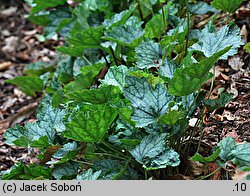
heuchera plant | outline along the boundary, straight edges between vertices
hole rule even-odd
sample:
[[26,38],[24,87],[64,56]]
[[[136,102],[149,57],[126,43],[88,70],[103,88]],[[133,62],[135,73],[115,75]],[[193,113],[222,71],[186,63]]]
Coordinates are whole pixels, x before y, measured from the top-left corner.
[[[26,66],[25,71],[26,76],[22,76],[6,81],[21,87],[27,95],[36,96],[42,94],[43,98],[36,112],[37,122],[27,122],[24,126],[16,125],[5,132],[6,144],[39,149],[38,163],[27,165],[21,162],[16,164],[9,170],[2,173],[1,179],[72,179],[85,180],[108,179],[166,179],[168,175],[178,174],[181,162],[191,157],[190,148],[195,145],[195,150],[199,153],[199,145],[192,140],[195,129],[189,130],[189,121],[198,107],[216,108],[222,107],[233,98],[231,94],[223,93],[216,100],[204,99],[207,92],[201,89],[202,85],[214,76],[210,71],[219,60],[224,60],[237,53],[238,48],[243,45],[238,27],[232,22],[223,26],[219,29],[214,25],[218,8],[233,13],[242,1],[213,0],[212,6],[201,1],[196,4],[192,4],[185,1],[139,0],[135,1],[129,0],[79,0],[69,3],[65,0],[33,0],[28,2],[32,7],[28,19],[36,24],[45,26],[43,38],[50,39],[65,38],[65,45],[57,48],[59,63],[52,62],[48,64],[39,62]],[[240,167],[250,167],[250,143],[237,144],[230,137],[221,141],[209,157],[204,157],[197,153],[190,160],[206,163],[217,160],[222,167],[230,160]],[[189,19],[197,14],[208,14],[214,14],[209,23],[200,29],[195,29]],[[201,122],[199,119],[196,124],[197,128]]]

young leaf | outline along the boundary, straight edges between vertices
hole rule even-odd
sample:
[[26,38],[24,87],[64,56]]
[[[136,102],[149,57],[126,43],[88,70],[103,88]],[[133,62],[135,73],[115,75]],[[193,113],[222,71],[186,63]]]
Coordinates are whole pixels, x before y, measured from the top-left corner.
[[161,46],[159,44],[152,41],[149,41],[141,43],[136,49],[135,48],[136,53],[135,57],[137,58],[137,64],[138,68],[143,69],[145,68],[158,67],[162,64],[162,60],[163,54]]
[[130,71],[129,74],[130,76],[134,76],[138,78],[144,78],[142,77],[146,78],[148,83],[154,88],[155,88],[157,84],[161,82],[163,84],[164,84],[164,80],[159,77],[155,76],[152,74],[144,72],[141,70],[138,70],[134,71]]
[[231,23],[227,26],[223,26],[217,33],[213,26],[211,26],[211,21],[201,32],[199,37],[199,41],[193,45],[192,44],[191,49],[195,49],[194,50],[203,52],[206,57],[210,57],[220,50],[224,49],[229,46],[231,46],[231,48],[227,53],[223,54],[220,58],[225,60],[230,56],[231,56],[237,53],[237,49],[244,43],[241,41],[240,30],[235,24]]
[[165,114],[158,119],[158,122],[161,123],[172,126],[176,124],[177,121],[184,117],[184,112],[182,111],[173,110],[171,111],[170,111],[166,114]]
[[100,176],[102,172],[101,170],[99,171],[93,172],[93,171],[92,169],[88,169],[87,171],[81,174],[77,175],[76,180],[97,180],[99,176]]
[[226,12],[234,13],[236,10],[240,5],[243,1],[244,0],[213,0],[211,3],[211,5],[215,8],[219,10],[228,11]]
[[103,39],[112,41],[125,46],[134,47],[138,45],[141,41],[141,39],[144,33],[144,31],[141,27],[142,23],[137,17],[133,16],[129,18],[123,26],[118,26],[109,30],[105,32],[105,36],[102,37]]
[[230,47],[228,47],[214,54],[214,55],[199,62],[188,66],[179,68],[175,70],[174,77],[170,80],[169,85],[169,93],[174,95],[181,96],[186,96],[199,90],[201,87],[211,76],[209,73],[210,70],[219,59],[222,55],[229,51]]
[[150,124],[156,123],[158,118],[167,112],[168,106],[169,103],[172,98],[173,97],[169,96],[167,91],[165,87],[160,83],[159,82],[156,86],[154,90],[150,83],[149,85],[146,78],[139,78],[128,76],[126,78],[126,82],[128,86],[124,89],[124,94],[127,99],[131,102],[131,105],[133,109],[132,120],[136,122],[136,127],[142,127],[146,126]]
[[32,76],[18,76],[13,79],[6,80],[5,82],[13,84],[19,86],[23,92],[30,96],[34,96],[37,94],[34,92],[43,92],[43,86],[44,88],[43,80],[38,77]]
[[125,78],[128,72],[128,68],[126,66],[122,65],[118,66],[120,67],[114,66],[110,67],[108,71],[103,80],[101,80],[101,83],[104,84],[117,86],[121,89],[119,90],[123,90],[123,89],[126,83],[125,82]]
[[161,14],[159,14],[155,15],[146,25],[145,30],[145,36],[151,38],[151,39],[154,38],[158,38],[164,33],[165,29],[165,25],[166,25],[168,24],[164,24],[163,17]]
[[193,156],[189,159],[193,161],[198,161],[204,163],[208,163],[213,162],[217,159],[220,154],[221,150],[219,147],[217,150],[213,152],[213,154],[208,157],[204,157],[198,153],[197,153]]
[[66,138],[73,139],[77,141],[90,142],[100,142],[106,133],[109,127],[117,115],[117,113],[114,109],[107,105],[88,105],[81,107],[75,116],[74,116],[70,122],[66,124],[66,131],[63,132],[63,134]]
[[225,160],[223,161],[228,161],[234,158],[235,154],[236,144],[235,140],[231,137],[226,137],[226,138],[220,141],[217,145],[221,150],[220,155],[219,155],[221,159]]

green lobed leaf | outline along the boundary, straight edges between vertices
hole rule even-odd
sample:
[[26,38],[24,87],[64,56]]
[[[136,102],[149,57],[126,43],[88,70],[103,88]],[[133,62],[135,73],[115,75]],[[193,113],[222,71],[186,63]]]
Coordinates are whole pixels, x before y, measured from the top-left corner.
[[121,92],[119,88],[119,87],[114,86],[110,85],[105,85],[107,86],[102,85],[99,89],[91,89],[89,90],[85,89],[81,91],[79,91],[71,92],[66,95],[69,100],[72,100],[79,103],[83,103],[86,102],[96,104],[102,104],[106,103],[115,99],[119,99],[120,94]]
[[197,153],[193,156],[189,159],[193,161],[198,161],[204,163],[208,163],[213,162],[217,159],[220,154],[221,150],[219,147],[218,149],[213,152],[213,154],[208,157],[205,157],[201,155],[198,153]]
[[4,174],[1,179],[4,180],[43,180],[47,179],[47,180],[51,179],[52,172],[52,168],[49,168],[33,164],[27,166],[23,163],[17,163],[16,165],[12,166],[10,170],[5,171]]
[[73,36],[81,30],[85,29],[89,27],[90,27],[88,20],[89,16],[90,18],[91,10],[89,10],[87,6],[84,2],[80,2],[75,8],[72,12],[76,19],[75,19],[76,21],[73,28],[71,29],[70,34],[72,36]]
[[[13,142],[22,136],[25,135],[26,130],[23,126],[17,125],[16,126],[9,128],[4,134],[5,139],[6,139],[5,143],[8,145],[13,146],[14,144]],[[26,145],[26,142],[23,143]],[[20,146],[22,146],[21,144]]]
[[121,12],[117,14],[116,14],[110,19],[105,19],[103,23],[101,24],[108,30],[112,28],[116,28],[115,27],[124,25],[131,15],[132,14],[132,10],[125,10]]
[[211,76],[209,73],[210,70],[219,59],[222,55],[229,51],[230,47],[228,47],[216,53],[212,56],[208,58],[206,58],[197,63],[187,66],[176,69],[174,76],[170,81],[169,84],[169,93],[173,95],[182,96],[186,96],[199,90],[201,87]]
[[[46,105],[37,115],[38,122],[28,123],[26,123],[24,127],[18,126],[9,129],[5,132],[4,136],[7,140],[8,144],[12,145],[14,144],[27,147],[31,145],[43,147],[47,147],[47,138],[49,143],[53,143],[55,136],[57,132],[62,132],[65,128],[64,123],[64,119],[66,114],[65,111],[58,108],[54,109],[49,105]],[[35,142],[34,144],[32,143]]]
[[234,158],[235,154],[236,143],[234,139],[231,137],[226,137],[226,138],[220,141],[217,145],[221,150],[220,155],[219,155],[221,159],[225,160],[223,161],[228,161]]
[[124,167],[123,163],[121,163],[117,160],[106,159],[102,159],[94,163],[93,168],[97,171],[102,171],[101,177],[100,179],[110,180],[117,179],[117,178],[120,180],[138,180],[138,175],[135,170],[134,170],[129,167]]
[[98,48],[100,45],[101,37],[103,33],[103,27],[101,26],[97,27],[90,27],[81,31],[73,37],[72,38],[68,38],[67,41],[70,45],[72,45],[76,47],[79,47],[79,49],[94,48]]
[[157,169],[166,168],[168,166],[175,167],[179,165],[180,163],[179,154],[177,152],[170,148],[166,148],[165,151],[158,156],[154,159],[152,159],[150,164],[148,167],[147,165],[145,166],[147,170],[153,170]]
[[235,148],[235,156],[233,160],[234,164],[235,164],[239,167],[250,167],[250,143],[244,142],[246,143],[241,144],[237,144]]
[[87,8],[94,11],[98,10],[105,11],[103,10],[107,9],[109,2],[108,0],[85,0],[85,2],[84,2]]
[[103,34],[106,35],[102,37],[103,39],[112,41],[125,46],[134,47],[138,45],[141,41],[143,34],[144,36],[144,31],[141,27],[142,23],[137,17],[133,16],[129,18],[124,25],[115,27],[110,30],[107,31]]
[[49,12],[48,18],[50,19],[50,23],[44,29],[44,37],[47,39],[53,39],[54,35],[55,36],[57,37],[57,33],[59,33],[62,35],[67,35],[69,30],[65,32],[66,31],[62,31],[64,27],[71,23],[71,15],[70,11],[68,7],[61,7],[63,8],[53,10]]
[[155,88],[156,85],[161,82],[163,84],[164,84],[164,80],[159,77],[155,76],[152,74],[144,72],[141,70],[137,70],[135,71],[131,71],[129,72],[129,76],[134,76],[138,78],[143,78],[143,77],[147,79],[147,82],[151,85],[153,86],[151,87]]
[[139,145],[138,145],[131,151],[130,152],[135,159],[140,163],[144,165],[142,166],[149,170],[155,169],[164,168],[168,166],[175,166],[179,165],[180,162],[178,153],[177,153],[173,150],[167,147],[165,147],[165,139],[166,135],[165,133],[163,134],[151,134],[147,136],[144,137]]
[[165,77],[169,79],[172,79],[174,75],[174,73],[177,67],[175,63],[167,59],[165,59],[159,69],[159,73],[160,75]]
[[225,48],[231,46],[231,49],[220,57],[220,59],[222,59],[226,60],[228,57],[233,55],[237,53],[237,49],[244,43],[241,41],[240,30],[234,23],[231,23],[227,26],[223,26],[220,30],[216,32],[215,27],[210,25],[212,21],[200,32],[199,41],[190,47],[192,48],[190,49],[194,49],[194,50],[203,52],[206,57],[210,57],[216,53],[216,52],[220,51]]
[[18,76],[13,79],[6,80],[5,82],[13,84],[19,86],[24,93],[30,96],[35,96],[36,94],[36,92],[43,92],[43,86],[44,88],[43,80],[41,78],[33,76]]
[[226,12],[234,13],[236,10],[240,5],[243,1],[244,0],[213,0],[211,3],[211,5],[215,8],[219,10],[228,11]]
[[58,108],[54,108],[50,105],[44,105],[41,110],[37,113],[37,118],[39,122],[43,122],[47,124],[47,126],[53,129],[57,132],[61,132],[65,130],[64,119],[66,115],[66,110]]
[[66,138],[73,139],[77,141],[92,142],[100,142],[103,138],[112,122],[113,122],[117,115],[117,114],[116,110],[112,108],[108,105],[103,104],[101,105],[86,105],[80,108],[76,115],[74,116],[70,122],[66,124],[66,131],[63,132],[63,134]]
[[228,93],[224,93],[220,95],[219,96],[219,97],[215,99],[210,99],[204,100],[205,105],[212,111],[213,110],[218,109],[225,106],[228,102],[232,100],[233,96],[233,94]]
[[144,159],[150,158],[154,158],[165,150],[165,141],[166,133],[162,134],[152,134],[144,137],[139,145],[136,146],[131,152],[132,155],[138,162],[143,164],[144,163]]
[[81,174],[77,175],[76,180],[97,180],[99,176],[100,176],[102,172],[101,170],[99,171],[93,172],[93,171],[92,169],[88,169],[88,170]]
[[206,14],[209,12],[216,13],[218,13],[218,10],[213,7],[209,5],[205,2],[200,1],[196,4],[190,4],[189,7],[190,12],[193,14],[201,15]]
[[128,72],[128,70],[127,66],[123,65],[119,65],[121,66],[114,66],[110,67],[104,79],[100,81],[102,82],[100,83],[104,84],[117,86],[121,89],[119,90],[123,90],[123,89],[126,83],[125,82],[125,78]]
[[168,93],[165,87],[160,83],[159,82],[156,86],[154,90],[150,83],[149,85],[146,78],[137,78],[133,76],[127,76],[126,79],[127,86],[124,90],[124,94],[127,99],[131,102],[131,105],[133,109],[132,120],[136,122],[136,127],[142,127],[146,126],[150,124],[156,123],[158,118],[167,112],[169,102],[171,101],[172,97],[168,95]]
[[35,24],[42,26],[47,26],[50,22],[50,20],[48,16],[49,16],[49,13],[44,12],[42,15],[42,13],[38,14],[30,14],[27,18],[29,21]]
[[69,83],[65,86],[65,90],[68,92],[73,91],[81,91],[81,90],[90,88],[90,87],[94,82],[96,78],[96,77],[101,70],[105,65],[105,63],[102,63],[98,62],[91,65],[87,65],[82,67],[80,71],[81,73],[77,75],[74,81]]
[[24,71],[27,75],[32,76],[39,76],[47,72],[51,71],[55,70],[54,69],[51,64],[46,62],[39,61],[34,63],[29,64],[24,67]]
[[162,123],[167,125],[174,126],[178,120],[182,119],[184,117],[185,113],[182,111],[174,110],[169,111],[167,114],[162,115],[158,120],[159,123]]
[[143,69],[145,68],[158,67],[162,64],[162,60],[163,54],[161,46],[159,44],[152,41],[148,41],[146,42],[142,42],[139,46],[135,48],[136,55],[135,56],[137,59],[137,64],[138,68]]
[[73,45],[69,45],[71,46],[64,46],[56,47],[56,50],[64,54],[65,54],[75,57],[80,57],[82,56],[84,52],[84,48],[82,47],[76,47]]
[[163,16],[160,14],[158,14],[154,16],[153,17],[146,25],[145,30],[145,36],[152,39],[153,38],[158,38],[164,33],[165,29],[165,25],[167,25],[167,21],[164,25]]
[[78,172],[78,168],[80,164],[75,162],[68,162],[66,163],[61,165],[54,170],[52,174],[56,179],[57,180],[70,179],[75,178],[71,176],[76,176]]
[[54,158],[59,159],[63,158],[65,155],[72,151],[76,150],[77,148],[77,143],[75,142],[71,142],[64,144],[62,148],[58,149],[53,155]]

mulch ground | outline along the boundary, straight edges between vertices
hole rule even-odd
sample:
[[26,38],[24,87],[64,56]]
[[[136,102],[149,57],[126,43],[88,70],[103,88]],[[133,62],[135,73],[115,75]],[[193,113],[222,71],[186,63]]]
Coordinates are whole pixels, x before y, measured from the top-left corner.
[[[31,149],[8,146],[5,142],[3,135],[8,128],[16,124],[22,124],[25,122],[35,120],[35,109],[38,104],[39,97],[35,98],[27,96],[16,87],[10,84],[5,83],[6,80],[22,75],[24,66],[30,63],[40,61],[49,62],[55,58],[56,54],[53,47],[59,45],[58,41],[50,40],[42,43],[37,40],[36,34],[42,34],[42,27],[36,26],[25,19],[25,15],[29,13],[29,9],[21,0],[13,0],[9,1],[1,1],[0,8],[0,164],[0,171],[7,170],[17,162],[22,161],[25,163],[31,163],[36,161],[35,156],[36,152]],[[211,98],[216,98],[218,95],[218,90],[223,88],[226,91],[234,94],[234,98],[223,108],[213,111],[206,111],[203,119],[202,142],[211,147],[217,144],[220,140],[229,135],[233,137],[239,142],[247,141],[250,142],[250,90],[250,54],[245,53],[242,47],[240,48],[238,54],[232,57],[226,62],[218,62],[216,65],[216,78]],[[250,41],[250,11],[244,8],[240,8],[234,16],[236,23],[241,29],[242,38],[244,42]],[[203,87],[208,90],[210,86],[209,80]],[[197,130],[196,138],[201,134]]]

